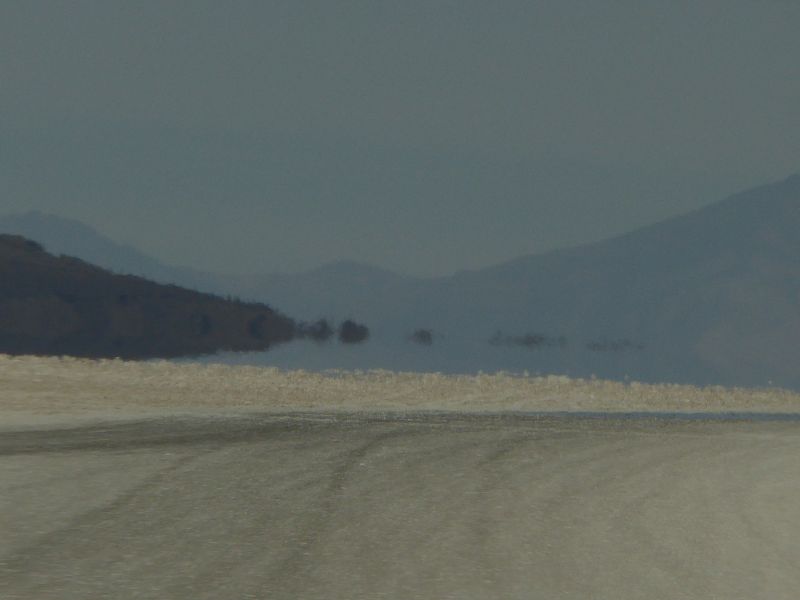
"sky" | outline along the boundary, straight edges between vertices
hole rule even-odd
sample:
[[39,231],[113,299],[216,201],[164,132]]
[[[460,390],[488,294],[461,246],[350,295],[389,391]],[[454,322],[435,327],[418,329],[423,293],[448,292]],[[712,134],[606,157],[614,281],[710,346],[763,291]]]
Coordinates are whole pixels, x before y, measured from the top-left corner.
[[742,189],[785,178],[800,168],[800,0],[420,1],[226,1],[8,0],[0,3],[0,214],[38,210],[80,220],[167,263],[229,273],[297,271],[346,258],[409,274],[430,276],[486,266],[523,255],[601,239],[714,202]]

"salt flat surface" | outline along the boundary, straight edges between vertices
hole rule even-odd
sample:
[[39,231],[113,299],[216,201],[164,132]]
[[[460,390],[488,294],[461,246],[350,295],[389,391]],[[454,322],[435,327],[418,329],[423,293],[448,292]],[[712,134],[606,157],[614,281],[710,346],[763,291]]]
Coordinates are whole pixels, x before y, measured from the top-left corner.
[[336,371],[322,372],[287,371],[268,367],[186,364],[157,361],[144,362],[46,357],[13,357],[0,355],[0,418],[4,427],[57,424],[69,420],[100,420],[185,414],[272,412],[277,413],[319,411],[332,412],[370,411],[375,412],[435,411],[481,413],[516,412],[644,412],[717,413],[736,412],[800,414],[800,394],[778,389],[752,389],[633,383],[572,379],[560,376],[526,377],[503,373],[468,376],[381,371],[355,372]]
[[267,368],[0,356],[0,596],[3,600],[188,599],[251,598],[327,600],[560,599],[634,600],[796,598],[800,580],[796,559],[800,552],[800,423],[740,419],[626,419],[619,413],[738,414],[800,414],[800,396],[786,391],[630,384],[501,374],[466,377],[411,373],[311,373]]
[[1,432],[0,449],[0,597],[4,600],[197,600],[242,599],[297,600],[553,600],[708,600],[794,600],[800,587],[800,502],[800,422],[688,420],[409,414],[387,418],[321,413],[308,416],[253,415],[149,419],[40,431]]

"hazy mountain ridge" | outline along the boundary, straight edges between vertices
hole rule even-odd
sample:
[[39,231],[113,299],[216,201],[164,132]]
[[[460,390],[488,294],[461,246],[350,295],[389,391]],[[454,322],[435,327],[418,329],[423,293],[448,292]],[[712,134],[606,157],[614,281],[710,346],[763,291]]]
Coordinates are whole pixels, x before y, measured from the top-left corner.
[[[542,312],[568,336],[576,334],[634,336],[652,351],[642,355],[642,362],[636,370],[657,378],[665,369],[654,360],[682,366],[676,373],[691,373],[693,378],[753,383],[761,378],[800,385],[794,366],[800,358],[796,349],[800,338],[800,236],[800,177],[795,176],[781,183],[757,188],[694,212],[607,241],[572,250],[524,259],[480,273],[477,280],[466,284],[482,289],[506,289],[522,280],[540,286],[521,294],[531,315]],[[496,307],[520,318],[520,305],[511,301]]]
[[[303,318],[361,316],[384,344],[352,358],[352,368],[375,366],[451,371],[522,370],[660,381],[762,385],[772,384],[800,388],[800,277],[800,175],[781,182],[752,189],[686,214],[597,243],[520,258],[489,268],[432,279],[413,278],[345,260],[302,273],[227,278],[227,291],[247,298],[262,299]],[[407,336],[418,327],[435,331],[433,347],[421,353],[407,343]],[[307,367],[309,356],[299,351],[286,359],[289,366]],[[448,340],[447,352],[435,353],[440,340]],[[564,340],[558,344],[535,344],[541,340]]]
[[306,319],[327,318],[348,318],[355,314],[368,322],[385,321],[385,299],[402,294],[402,290],[412,282],[414,278],[403,276],[375,266],[348,260],[334,262],[300,273],[289,273],[267,274],[233,278],[229,282],[236,293],[244,297],[258,299],[268,297],[278,306],[291,306],[292,313]]
[[[597,243],[517,259],[489,268],[428,280],[410,278],[370,280],[356,286],[344,276],[345,285],[318,288],[314,293],[291,277],[282,282],[281,305],[290,306],[303,293],[309,309],[345,305],[357,310],[395,341],[395,348],[386,350],[386,364],[401,363],[408,352],[400,339],[417,327],[429,327],[452,340],[446,363],[432,355],[429,370],[521,369],[644,380],[800,387],[796,365],[800,363],[800,226],[800,175],[784,181],[752,189],[692,212]],[[565,339],[564,345],[519,345],[515,355],[494,353],[486,344],[499,332],[512,340]]]

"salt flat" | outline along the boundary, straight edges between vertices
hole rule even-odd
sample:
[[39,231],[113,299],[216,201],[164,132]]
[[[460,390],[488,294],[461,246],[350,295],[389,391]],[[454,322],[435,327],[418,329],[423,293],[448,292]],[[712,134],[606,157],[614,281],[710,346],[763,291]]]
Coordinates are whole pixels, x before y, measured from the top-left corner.
[[[0,358],[0,598],[11,600],[128,598],[423,599],[552,599],[795,598],[800,582],[800,421],[725,417],[726,411],[797,413],[797,395],[778,390],[755,391],[630,385],[502,375],[451,378],[435,375],[377,373],[324,375],[260,369],[24,358]],[[718,413],[717,419],[521,414],[541,410],[676,411]]]
[[5,599],[206,598],[348,599],[627,598],[795,598],[800,581],[797,559],[800,554],[800,428],[797,422],[706,421],[412,415],[388,419],[319,414],[146,420],[59,430],[5,432],[0,438],[0,597]]
[[560,376],[528,377],[500,373],[464,376],[430,373],[285,371],[274,368],[217,365],[177,364],[164,361],[138,362],[42,357],[12,357],[0,355],[0,416],[5,426],[72,422],[170,414],[321,411],[362,411],[539,412],[543,411],[656,412],[733,412],[800,413],[800,394],[778,389],[745,389],[675,385],[653,385],[572,379]]

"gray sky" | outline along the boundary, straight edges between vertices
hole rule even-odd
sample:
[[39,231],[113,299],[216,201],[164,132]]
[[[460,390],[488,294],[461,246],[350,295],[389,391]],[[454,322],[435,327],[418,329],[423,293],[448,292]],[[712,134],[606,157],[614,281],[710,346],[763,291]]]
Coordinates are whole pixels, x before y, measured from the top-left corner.
[[347,257],[409,273],[430,275],[483,266],[520,255],[601,238],[711,202],[739,189],[782,178],[800,170],[800,0],[471,1],[154,1],[150,2],[10,0],[0,3],[0,213],[37,209],[82,220],[167,262],[229,272],[296,270]]

